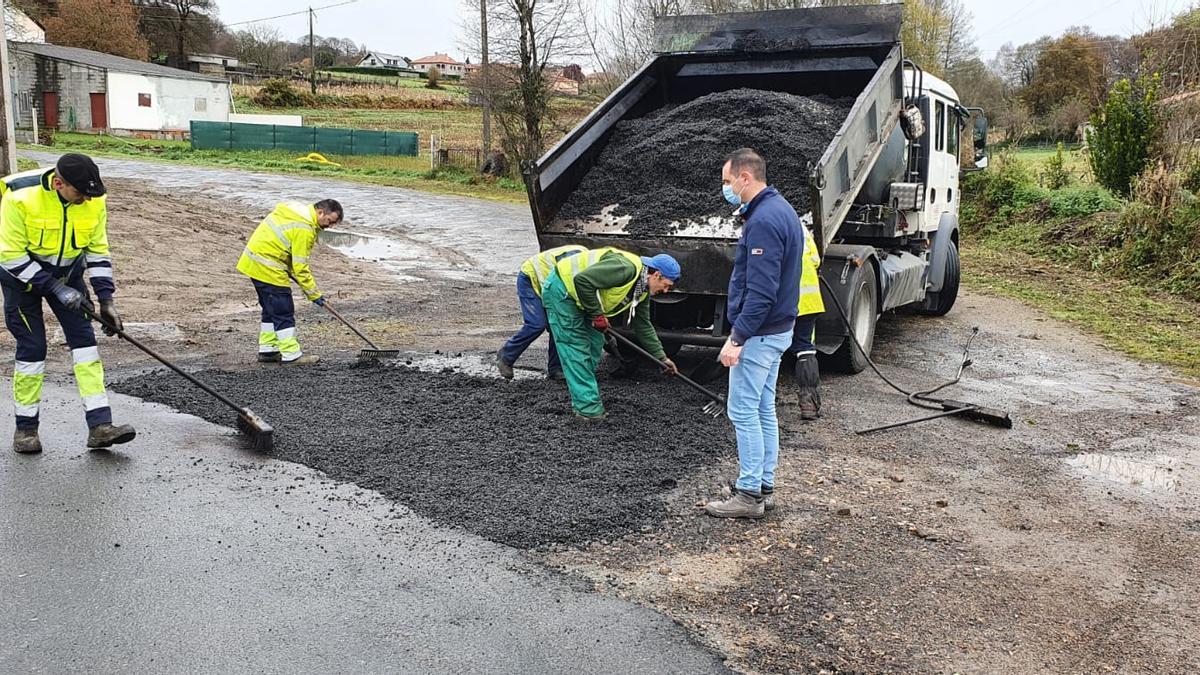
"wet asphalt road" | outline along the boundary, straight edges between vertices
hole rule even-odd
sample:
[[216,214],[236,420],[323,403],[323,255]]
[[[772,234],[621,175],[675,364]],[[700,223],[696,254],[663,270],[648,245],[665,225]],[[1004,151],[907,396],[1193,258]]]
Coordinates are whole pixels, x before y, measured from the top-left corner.
[[[397,274],[414,280],[431,277],[469,281],[510,279],[525,258],[536,252],[537,246],[528,206],[433,194],[399,188],[359,184],[322,177],[304,177],[97,157],[96,162],[103,176],[148,182],[169,191],[180,191],[240,202],[255,220],[265,216],[276,203],[286,200],[313,202],[326,197],[340,200],[346,212],[346,223],[336,229],[356,233],[358,238],[327,232],[322,238],[349,255],[370,260],[381,259]],[[22,150],[20,156],[38,161],[42,166],[52,166],[60,154]]]
[[[229,430],[124,396],[113,396],[117,417],[140,428],[139,438],[115,452],[85,452],[84,427],[71,383],[47,383],[42,430],[46,452],[39,456],[4,455],[0,470],[0,672],[668,672],[693,673],[721,671],[720,661],[688,640],[682,628],[653,611],[582,590],[522,559],[514,550],[437,527],[372,492],[330,480],[298,464],[265,459],[241,448]],[[11,435],[12,419],[4,415],[0,435]]]

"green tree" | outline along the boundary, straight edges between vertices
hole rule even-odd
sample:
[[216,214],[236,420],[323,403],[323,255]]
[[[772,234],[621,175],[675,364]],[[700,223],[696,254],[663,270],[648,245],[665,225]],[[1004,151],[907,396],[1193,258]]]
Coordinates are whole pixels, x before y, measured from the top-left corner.
[[1130,195],[1133,179],[1145,169],[1149,162],[1158,127],[1156,102],[1159,79],[1156,75],[1150,78],[1142,78],[1135,82],[1123,78],[1112,86],[1103,109],[1092,117],[1087,136],[1091,167],[1098,182],[1113,192],[1126,196]]
[[1078,99],[1096,107],[1103,100],[1106,84],[1104,55],[1096,41],[1087,35],[1075,33],[1065,35],[1045,46],[1038,57],[1032,80],[1021,93],[1022,98],[1036,116],[1043,116],[1070,99]]

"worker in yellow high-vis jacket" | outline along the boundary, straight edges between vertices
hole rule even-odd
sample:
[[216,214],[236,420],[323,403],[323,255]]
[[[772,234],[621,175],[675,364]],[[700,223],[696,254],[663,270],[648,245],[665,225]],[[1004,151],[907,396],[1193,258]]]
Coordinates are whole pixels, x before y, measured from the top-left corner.
[[821,400],[819,389],[820,382],[816,348],[814,344],[816,321],[825,310],[819,285],[820,254],[812,232],[804,227],[805,243],[803,252],[798,315],[794,328],[791,352],[796,355],[795,375],[800,394],[799,401],[802,420],[814,420],[820,417]]
[[295,280],[308,300],[322,307],[325,301],[310,270],[309,261],[319,231],[342,222],[343,208],[336,200],[326,199],[312,204],[285,202],[278,204],[254,231],[236,267],[252,280],[262,310],[258,346],[258,362],[297,365],[317,363],[320,358],[315,355],[304,355],[296,338],[295,313],[289,281]]
[[[498,352],[497,365],[501,376],[507,379],[514,378],[513,365],[533,341],[549,328],[548,318],[541,297],[543,284],[560,260],[587,251],[582,245],[565,245],[540,252],[524,261],[517,275],[516,288],[524,323],[520,330],[510,338]],[[553,334],[549,335],[547,379],[564,379],[562,368]]]
[[[63,154],[53,169],[39,169],[11,175],[0,180],[0,284],[3,288],[5,325],[16,340],[15,369],[12,381],[14,410],[16,419],[13,449],[20,453],[39,453],[42,449],[38,433],[40,404],[47,348],[42,302],[46,302],[57,318],[72,353],[74,373],[89,429],[87,447],[105,448],[134,439],[137,431],[129,425],[113,425],[96,338],[90,319],[82,312],[83,307],[100,316],[109,336],[124,327],[112,301],[115,289],[107,233],[106,190],[94,161],[82,154]],[[101,307],[96,312],[83,281],[86,272]]]

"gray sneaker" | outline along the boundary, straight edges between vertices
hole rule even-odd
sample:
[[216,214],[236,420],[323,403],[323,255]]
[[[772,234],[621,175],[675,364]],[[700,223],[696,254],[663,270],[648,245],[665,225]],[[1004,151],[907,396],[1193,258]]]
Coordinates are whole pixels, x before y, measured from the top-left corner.
[[705,510],[709,516],[724,518],[746,518],[757,519],[765,516],[764,501],[761,497],[757,498],[738,490],[730,497],[724,501],[712,502],[706,505]]
[[506,364],[503,360],[498,358],[497,361],[497,367],[501,376],[505,379],[510,380],[514,378],[514,370],[511,364]]
[[294,359],[281,361],[285,365],[291,366],[312,365],[320,362],[320,355],[312,355],[306,354]]
[[[776,506],[773,487],[769,490],[764,488],[762,492],[764,511],[770,511],[774,510]],[[722,488],[722,497],[727,499],[733,495],[737,490],[736,485],[736,479],[729,479],[726,486]]]
[[13,443],[13,450],[18,453],[23,454],[34,454],[43,452],[37,429],[27,430],[17,429],[14,434]]

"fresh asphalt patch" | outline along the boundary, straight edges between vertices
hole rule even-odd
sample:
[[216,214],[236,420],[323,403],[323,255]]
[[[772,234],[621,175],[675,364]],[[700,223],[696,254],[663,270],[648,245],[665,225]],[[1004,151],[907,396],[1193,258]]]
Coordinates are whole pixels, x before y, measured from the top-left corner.
[[[255,411],[275,427],[274,456],[318,469],[334,478],[375,490],[426,517],[517,548],[611,540],[664,520],[667,494],[687,476],[735,454],[729,422],[701,413],[705,400],[680,383],[652,373],[637,381],[601,377],[600,384],[609,417],[602,421],[584,421],[573,416],[565,383],[536,380],[507,381],[452,372],[430,373],[406,367],[361,367],[330,361],[298,371],[277,365],[246,371],[202,371],[197,376]],[[166,371],[140,375],[114,385],[116,391],[163,404],[226,426],[234,416],[228,408]]]

